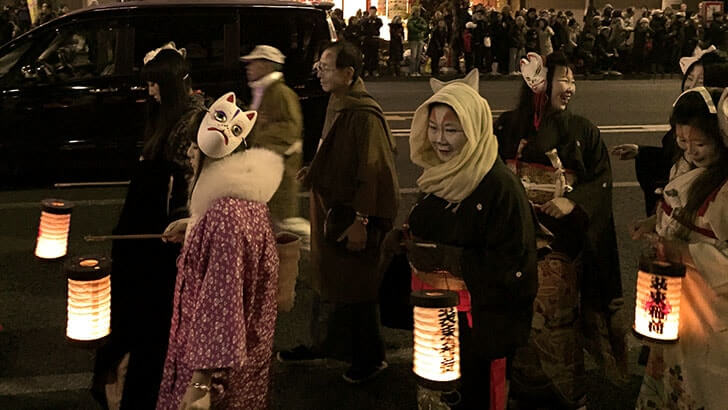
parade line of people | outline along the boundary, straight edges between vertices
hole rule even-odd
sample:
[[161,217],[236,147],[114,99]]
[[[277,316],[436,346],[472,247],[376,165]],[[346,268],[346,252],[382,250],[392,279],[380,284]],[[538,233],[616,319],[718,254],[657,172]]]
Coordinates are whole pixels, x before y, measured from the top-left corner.
[[[622,386],[628,377],[624,303],[612,205],[613,185],[609,152],[595,124],[568,109],[576,90],[572,63],[558,50],[546,57],[530,52],[519,64],[524,79],[517,105],[494,121],[488,101],[479,94],[478,71],[451,82],[431,81],[433,94],[415,110],[409,140],[410,161],[423,169],[416,183],[421,193],[402,226],[395,226],[400,192],[394,158],[397,146],[379,103],[368,93],[362,75],[364,63],[358,46],[342,40],[325,46],[316,67],[321,86],[330,95],[319,146],[311,164],[301,164],[302,118],[300,104],[281,73],[287,57],[274,47],[262,44],[243,57],[253,100],[245,104],[232,92],[213,100],[193,89],[185,51],[171,42],[146,54],[142,74],[149,88],[149,112],[143,150],[114,234],[162,232],[162,240],[114,241],[113,250],[112,340],[98,350],[93,386],[94,397],[108,409],[267,409],[271,361],[286,363],[343,357],[352,364],[341,376],[347,383],[361,384],[374,378],[389,367],[380,328],[381,284],[393,255],[407,255],[407,291],[447,287],[459,292],[461,368],[457,400],[442,402],[450,409],[586,409],[584,350],[590,353],[609,381]],[[712,63],[702,55],[685,62],[684,91],[673,104],[668,135],[652,160],[663,167],[641,175],[646,197],[653,200],[646,219],[633,223],[633,239],[647,241],[654,259],[686,266],[678,343],[652,347],[636,409],[720,409],[726,401],[725,376],[728,369],[728,92],[719,80],[709,78]],[[301,188],[310,191],[311,285],[315,292],[311,327],[312,345],[272,352],[277,312],[292,309],[292,299],[282,303],[282,282],[295,282],[295,266],[279,238],[301,219],[295,196]],[[610,153],[624,159],[640,158],[650,150],[629,144],[616,147]],[[413,244],[423,241],[439,250],[424,252]],[[355,323],[342,338],[342,323]]]

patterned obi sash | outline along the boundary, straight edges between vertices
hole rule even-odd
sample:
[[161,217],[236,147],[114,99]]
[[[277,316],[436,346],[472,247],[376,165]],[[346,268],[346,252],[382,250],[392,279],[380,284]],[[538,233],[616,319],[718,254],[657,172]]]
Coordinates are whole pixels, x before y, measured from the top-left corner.
[[549,157],[555,166],[550,166],[534,163],[525,162],[515,159],[506,161],[509,168],[513,172],[519,177],[526,191],[528,199],[533,203],[539,205],[543,204],[555,198],[563,196],[565,192],[570,192],[572,188],[577,182],[576,174],[573,170],[564,169],[559,158],[556,154],[555,150],[552,150],[554,158]]

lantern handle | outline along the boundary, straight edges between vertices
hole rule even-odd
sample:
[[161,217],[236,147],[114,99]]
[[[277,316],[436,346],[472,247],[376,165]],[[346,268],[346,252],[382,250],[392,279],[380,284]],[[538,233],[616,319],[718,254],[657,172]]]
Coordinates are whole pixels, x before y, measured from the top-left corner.
[[83,239],[87,242],[94,242],[110,240],[127,240],[150,239],[161,239],[163,235],[159,234],[129,234],[127,235],[85,235]]

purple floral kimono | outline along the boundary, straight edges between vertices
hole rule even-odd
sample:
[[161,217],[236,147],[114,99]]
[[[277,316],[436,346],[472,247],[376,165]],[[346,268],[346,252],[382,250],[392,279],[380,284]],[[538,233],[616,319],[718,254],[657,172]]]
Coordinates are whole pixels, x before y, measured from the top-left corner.
[[185,244],[179,257],[169,344],[157,408],[177,410],[195,369],[219,369],[223,371],[224,393],[218,397],[213,394],[213,407],[229,409],[263,409],[268,407],[269,371],[277,310],[276,299],[279,262],[268,209],[265,203],[230,197],[214,199],[188,232]]

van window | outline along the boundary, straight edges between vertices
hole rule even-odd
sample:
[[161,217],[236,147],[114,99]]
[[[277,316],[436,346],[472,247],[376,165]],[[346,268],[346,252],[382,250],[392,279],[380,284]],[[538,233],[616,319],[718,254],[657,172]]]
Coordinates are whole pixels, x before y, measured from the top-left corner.
[[77,22],[23,39],[25,41],[10,49],[8,54],[0,57],[0,77],[3,85],[8,86],[32,83],[62,83],[91,78],[110,76],[116,74],[116,65],[119,30],[107,22],[103,25],[93,22]]
[[326,21],[317,10],[294,9],[288,8],[241,8],[240,15],[241,45],[240,50],[242,55],[248,54],[257,45],[265,44],[278,48],[286,57],[284,68],[284,74],[288,83],[295,86],[305,83],[312,76],[313,65],[325,43],[331,41]]
[[134,70],[139,71],[143,65],[143,58],[146,53],[163,45],[173,40],[178,48],[185,48],[187,52],[187,60],[191,71],[195,73],[195,81],[205,81],[208,76],[213,80],[220,80],[214,76],[224,67],[224,21],[221,16],[207,15],[203,12],[192,14],[181,13],[177,12],[173,13],[166,12],[162,14],[141,16],[134,19],[135,31],[134,62]]

